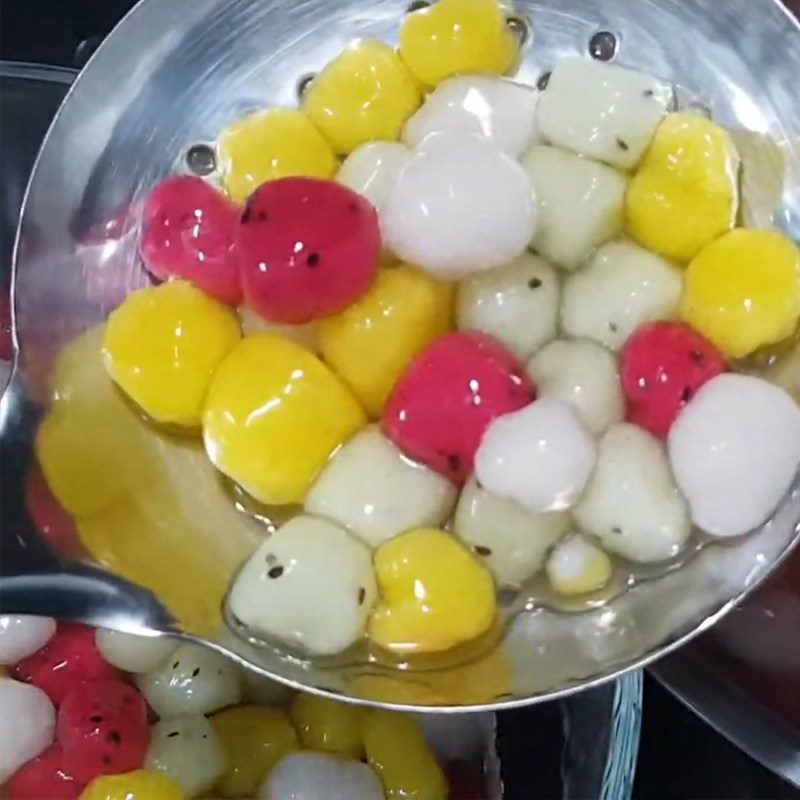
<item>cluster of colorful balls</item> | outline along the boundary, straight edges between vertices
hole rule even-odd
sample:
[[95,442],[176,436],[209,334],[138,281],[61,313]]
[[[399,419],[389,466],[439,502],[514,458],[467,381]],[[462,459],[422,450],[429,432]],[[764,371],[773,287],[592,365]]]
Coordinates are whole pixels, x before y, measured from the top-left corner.
[[571,596],[598,591],[611,580],[615,558],[644,563],[668,560],[685,546],[694,527],[721,538],[745,533],[767,520],[791,485],[800,461],[800,408],[789,394],[764,380],[732,372],[737,360],[794,335],[800,315],[800,258],[797,247],[778,231],[737,228],[739,156],[727,131],[699,114],[671,110],[673,87],[635,70],[575,57],[555,63],[544,91],[508,80],[520,46],[497,0],[441,0],[404,18],[398,50],[378,41],[356,41],[314,76],[297,109],[269,109],[230,124],[216,142],[220,172],[213,181],[175,175],[154,188],[144,206],[140,246],[146,268],[163,283],[132,294],[108,319],[103,354],[109,375],[153,421],[200,432],[211,463],[261,504],[302,506],[301,512],[267,539],[241,570],[228,599],[233,616],[250,630],[310,654],[336,654],[367,635],[378,646],[402,653],[444,651],[487,632],[497,615],[496,590],[519,587],[543,569],[556,592]]
[[12,674],[0,676],[0,784],[6,800],[180,800],[193,797],[286,799],[341,798],[375,800],[416,797],[434,800],[482,797],[481,755],[486,745],[486,727],[478,714],[460,720],[365,709],[310,695],[292,693],[271,681],[241,671],[233,662],[205,648],[168,639],[134,636],[36,617],[0,616],[0,663]]

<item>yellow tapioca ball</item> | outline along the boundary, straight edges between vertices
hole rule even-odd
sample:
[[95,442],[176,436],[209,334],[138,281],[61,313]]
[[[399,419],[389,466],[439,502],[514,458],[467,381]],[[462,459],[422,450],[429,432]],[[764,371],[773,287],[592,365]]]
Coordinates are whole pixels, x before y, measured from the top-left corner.
[[224,356],[240,338],[240,327],[235,312],[185,281],[173,281],[134,292],[109,316],[103,346],[103,358],[108,373],[121,389],[155,421],[193,427],[199,425],[203,401],[212,373]]
[[495,588],[491,575],[454,536],[435,528],[420,528],[400,534],[382,545],[375,551],[374,564],[381,597],[369,620],[368,635],[377,644],[388,649],[405,653],[442,651],[477,637],[489,629],[494,619],[496,610]]
[[81,793],[79,800],[183,800],[184,795],[180,787],[174,780],[164,773],[140,769],[131,772],[115,775],[103,775],[93,780]]
[[353,705],[305,693],[300,693],[295,696],[290,709],[290,715],[298,732],[301,743],[305,749],[336,753],[360,759],[364,753],[361,737],[361,721],[362,709]]
[[680,309],[682,318],[690,325],[714,342],[729,358],[740,358],[763,346],[781,341],[793,333],[800,317],[800,253],[796,245],[784,235],[771,230],[737,229],[726,234],[703,249],[691,262],[686,271],[684,291]]
[[452,75],[472,73],[503,74],[511,67],[516,58],[519,46],[516,38],[507,26],[502,7],[496,0],[439,0],[434,5],[408,14],[401,27],[399,53],[411,71],[422,84],[433,86]]
[[264,706],[249,705],[234,707],[220,712],[209,718],[227,756],[229,767],[215,787],[223,797],[232,798],[253,797],[265,776],[276,762],[286,754],[299,748],[297,735],[285,712]]
[[398,140],[403,123],[414,113],[421,103],[420,88],[404,63],[392,48],[383,42],[372,40],[359,40],[349,46],[326,66],[312,81],[303,98],[303,110],[324,134],[336,152],[344,156],[363,143],[376,140],[389,141]]
[[66,345],[59,354],[52,377],[52,402],[36,434],[36,453],[47,482],[54,495],[69,513],[77,517],[87,516],[114,504],[132,488],[143,484],[152,461],[140,448],[142,426],[140,421],[109,377],[102,363],[101,353],[105,326],[89,330]]
[[271,334],[260,334],[243,338],[222,362],[215,373],[208,391],[203,418],[203,435],[207,453],[214,465],[262,503],[278,505],[302,502],[311,482],[334,450],[366,423],[365,416],[354,396],[329,369],[311,353],[296,343]]
[[698,115],[682,112],[667,115],[657,130],[652,143],[628,187],[626,198],[626,223],[628,235],[644,247],[676,261],[689,262],[706,244],[734,226],[738,204],[737,177],[739,159],[729,134],[716,124]]
[[327,178],[332,177],[337,165],[335,155],[321,133],[304,113],[295,109],[276,108],[248,115],[225,128],[218,139],[219,160],[225,189],[234,200],[243,201],[261,184],[267,181],[292,176]]
[[363,712],[361,730],[367,761],[381,779],[387,800],[444,800],[448,794],[447,782],[416,721],[406,714],[378,709],[368,709]]
[[402,266],[380,270],[371,288],[352,305],[337,315],[320,320],[318,324],[318,338],[323,359],[353,390],[371,416],[379,416],[387,399],[400,375],[417,354],[432,340],[452,328],[453,286],[438,281],[409,266]]

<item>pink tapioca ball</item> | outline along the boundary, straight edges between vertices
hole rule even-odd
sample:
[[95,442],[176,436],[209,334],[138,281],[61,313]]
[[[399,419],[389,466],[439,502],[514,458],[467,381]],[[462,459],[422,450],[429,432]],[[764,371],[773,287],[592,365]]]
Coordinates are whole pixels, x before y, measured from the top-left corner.
[[665,437],[678,414],[703,384],[726,370],[725,357],[711,342],[683,322],[656,322],[640,327],[630,336],[621,353],[621,378],[627,406],[627,419],[661,438]]
[[85,681],[117,677],[120,673],[102,658],[95,642],[94,628],[74,623],[59,622],[56,632],[44,647],[16,664],[12,675],[19,680],[36,686],[46,693],[57,707],[69,691],[78,683]]
[[173,176],[160,183],[153,189],[145,202],[142,215],[142,231],[140,250],[147,269],[156,277],[164,280],[175,277],[188,280],[204,291],[225,303],[238,304],[241,298],[241,287],[239,269],[233,241],[241,209],[225,196],[201,179],[193,176]]
[[382,421],[384,432],[405,455],[424,464],[457,483],[463,482],[473,469],[474,457],[482,436],[491,421],[499,416],[522,408],[535,398],[536,388],[521,363],[493,337],[477,332],[457,332],[440,337],[419,354],[399,379],[386,405]]
[[264,183],[249,198],[239,224],[236,245],[240,262],[245,303],[263,318],[273,322],[299,324],[338,312],[348,306],[366,291],[375,276],[381,244],[376,211],[364,198],[351,190],[332,181],[308,178],[286,178]]
[[65,768],[79,781],[88,782],[102,774],[119,774],[140,768],[144,762],[148,739],[148,707],[141,693],[134,687],[120,680],[102,680],[76,684],[66,695],[59,710],[57,721],[57,742],[63,751]]
[[8,784],[9,800],[76,800],[81,793],[84,784],[76,780],[64,767],[63,752],[58,745],[52,745],[40,755],[23,766],[11,777]]

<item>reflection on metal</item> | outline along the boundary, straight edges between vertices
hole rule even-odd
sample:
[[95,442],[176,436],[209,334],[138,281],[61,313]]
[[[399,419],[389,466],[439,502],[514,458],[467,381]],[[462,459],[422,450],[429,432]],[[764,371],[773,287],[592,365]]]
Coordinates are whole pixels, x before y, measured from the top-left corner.
[[770,712],[744,692],[718,675],[707,661],[684,653],[660,661],[650,668],[651,673],[682,702],[712,727],[753,758],[800,789],[800,732]]

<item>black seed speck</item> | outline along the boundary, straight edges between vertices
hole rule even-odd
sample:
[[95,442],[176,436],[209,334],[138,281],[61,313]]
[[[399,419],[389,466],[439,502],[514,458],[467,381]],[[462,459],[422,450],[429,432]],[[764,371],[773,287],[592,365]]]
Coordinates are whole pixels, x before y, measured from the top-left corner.
[[447,454],[447,461],[448,469],[452,472],[458,472],[461,464],[459,456],[456,454]]
[[193,670],[191,674],[191,677],[197,677],[200,671],[200,668],[198,667]]
[[111,730],[106,737],[108,741],[112,743],[117,745],[121,744],[121,736],[118,730]]
[[167,734],[167,738],[173,738],[179,736],[179,731],[172,731]]
[[179,661],[177,661],[172,664],[172,668],[173,670],[177,669],[179,665]]
[[208,739],[207,734],[203,734],[201,738],[204,739]]
[[608,324],[609,330],[614,333],[618,332],[618,328],[617,324],[612,321],[611,320]]
[[407,9],[407,13],[413,13],[413,12],[427,8],[431,4],[426,0],[413,0],[409,5]]
[[312,268],[317,266],[320,260],[320,255],[316,252],[311,252],[307,257],[306,262],[308,267]]
[[366,591],[364,587],[359,587],[358,596],[358,604],[359,606],[363,605],[365,599]]
[[617,136],[616,141],[616,142],[619,148],[625,151],[629,151],[629,146],[626,141],[618,137]]
[[613,526],[610,531],[615,534],[621,535],[623,532],[621,527],[617,526]]
[[487,556],[491,555],[492,551],[490,548],[482,545],[475,545],[473,549],[478,554],[482,556]]
[[694,349],[691,353],[691,357],[694,362],[701,364],[705,362],[705,355],[701,350]]
[[283,574],[284,570],[283,566],[278,565],[271,568],[268,572],[268,577],[272,579],[278,578]]
[[95,724],[100,723],[103,721],[103,717],[99,715],[94,716],[90,717],[90,722],[95,723]]
[[644,97],[645,97],[649,98],[654,96],[654,90],[650,89],[646,89],[643,93]]
[[551,71],[546,71],[538,78],[537,83],[537,87],[540,91],[544,91],[547,87],[551,75]]
[[684,387],[681,394],[681,401],[685,403],[691,399],[692,395],[692,389],[689,387]]
[[528,283],[529,288],[534,289],[539,288],[542,284],[541,279],[534,277],[529,280]]

